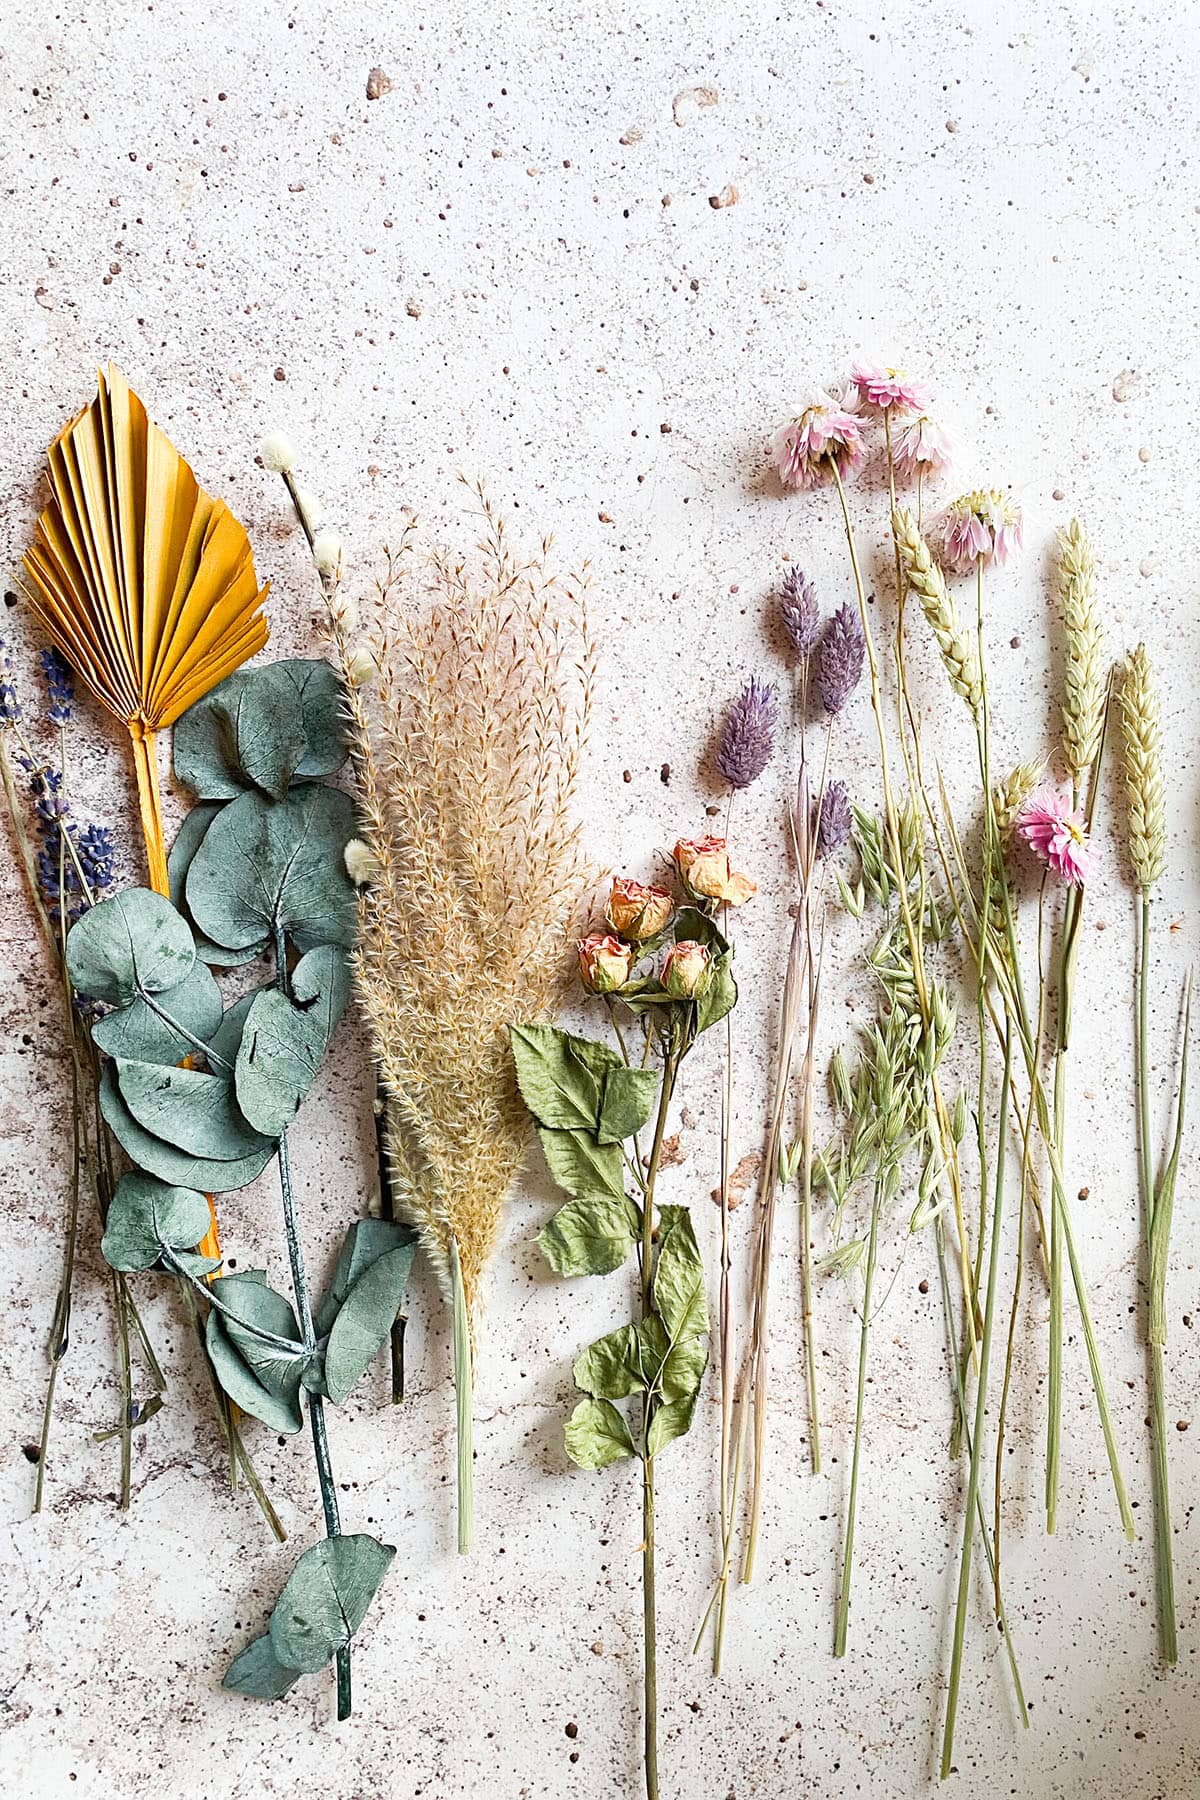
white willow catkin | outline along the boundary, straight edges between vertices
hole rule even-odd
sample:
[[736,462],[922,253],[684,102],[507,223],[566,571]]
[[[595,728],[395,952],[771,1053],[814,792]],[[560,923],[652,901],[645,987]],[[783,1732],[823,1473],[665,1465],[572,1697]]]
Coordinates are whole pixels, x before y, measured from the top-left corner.
[[1073,784],[1076,788],[1095,760],[1101,740],[1105,705],[1105,680],[1103,634],[1100,612],[1095,600],[1095,557],[1086,533],[1076,519],[1058,535],[1058,579],[1062,599],[1065,647],[1063,722],[1063,756]]
[[1128,797],[1129,855],[1135,878],[1144,895],[1149,894],[1161,877],[1165,861],[1166,830],[1165,799],[1157,692],[1153,667],[1142,643],[1127,657],[1120,693],[1124,751],[1124,771]]
[[977,721],[981,713],[983,696],[981,670],[975,645],[959,626],[955,605],[948,591],[942,571],[933,558],[912,512],[907,509],[897,509],[893,515],[893,526],[905,576],[934,634],[951,686],[966,702]]

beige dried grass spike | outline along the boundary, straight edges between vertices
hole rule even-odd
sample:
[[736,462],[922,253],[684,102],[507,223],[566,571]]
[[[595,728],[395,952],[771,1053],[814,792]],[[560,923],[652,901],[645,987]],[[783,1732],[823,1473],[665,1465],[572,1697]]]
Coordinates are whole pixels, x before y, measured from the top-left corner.
[[426,561],[427,593],[404,574],[410,558],[391,559],[381,595],[378,639],[371,646],[380,673],[368,691],[354,686],[350,647],[331,596],[332,631],[346,681],[363,838],[376,862],[361,902],[356,978],[387,1103],[395,1209],[414,1224],[456,1312],[456,1378],[459,1400],[460,1548],[470,1544],[469,1441],[470,1378],[485,1270],[497,1242],[505,1198],[527,1152],[528,1118],[516,1089],[507,1027],[553,1012],[561,992],[587,877],[573,807],[593,690],[594,654],[586,612],[587,575],[558,583],[548,568],[549,542],[529,561],[520,560],[481,489],[485,531],[473,558],[435,554]]
[[209,495],[115,366],[98,373],[98,396],[61,431],[48,452],[51,503],[39,519],[33,544],[24,557],[27,596],[46,632],[99,702],[128,726],[133,743],[151,886],[168,892],[153,733],[173,723],[184,711],[264,646],[269,635],[248,536],[224,502]]

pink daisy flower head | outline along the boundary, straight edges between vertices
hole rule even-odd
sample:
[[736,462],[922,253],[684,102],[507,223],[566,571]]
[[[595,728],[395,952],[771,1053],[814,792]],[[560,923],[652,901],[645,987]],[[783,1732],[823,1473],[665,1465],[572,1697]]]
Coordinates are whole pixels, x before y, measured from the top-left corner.
[[1017,833],[1051,871],[1067,884],[1082,887],[1087,879],[1090,853],[1086,822],[1083,812],[1073,808],[1067,798],[1049,789],[1042,789],[1023,806],[1016,823]]
[[884,366],[857,363],[852,366],[851,380],[862,400],[870,409],[881,414],[890,410],[906,413],[924,414],[931,404],[931,395],[926,385],[907,376],[904,371]]
[[830,483],[836,474],[850,473],[861,465],[866,452],[862,434],[862,421],[829,394],[821,392],[814,396],[799,415],[776,432],[772,441],[772,455],[782,481],[786,487],[803,490]]
[[1012,550],[1021,548],[1023,537],[1021,510],[999,490],[976,490],[953,501],[943,516],[943,563],[957,573],[969,573],[980,560],[985,567],[994,562],[1003,564]]
[[893,458],[896,475],[901,480],[909,480],[919,475],[923,478],[936,477],[946,472],[952,459],[952,445],[947,433],[925,412],[912,419],[903,422],[893,436]]

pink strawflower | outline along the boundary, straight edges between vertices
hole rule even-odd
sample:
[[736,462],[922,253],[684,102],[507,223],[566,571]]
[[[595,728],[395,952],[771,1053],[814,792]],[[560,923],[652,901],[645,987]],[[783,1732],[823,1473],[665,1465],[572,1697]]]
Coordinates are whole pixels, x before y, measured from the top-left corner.
[[832,482],[835,473],[846,474],[860,466],[867,452],[862,435],[862,421],[831,395],[819,391],[799,415],[776,432],[772,441],[772,455],[784,486],[802,490]]
[[1042,789],[1023,806],[1016,823],[1017,834],[1061,880],[1071,885],[1083,886],[1087,878],[1090,853],[1086,821],[1083,812],[1073,808],[1067,798],[1049,789]]
[[852,368],[851,379],[863,402],[874,411],[882,413],[893,409],[900,412],[921,414],[927,411],[931,402],[931,395],[926,385],[910,378],[901,370],[875,365],[856,363]]
[[1012,550],[1021,548],[1023,538],[1021,510],[999,490],[976,490],[950,503],[942,519],[943,545],[942,562],[957,573],[968,573],[980,559],[985,567],[994,561],[1003,565]]
[[952,459],[952,445],[947,433],[927,414],[922,414],[900,425],[892,439],[895,472],[898,479],[907,480],[919,474],[922,478],[939,476],[947,470]]

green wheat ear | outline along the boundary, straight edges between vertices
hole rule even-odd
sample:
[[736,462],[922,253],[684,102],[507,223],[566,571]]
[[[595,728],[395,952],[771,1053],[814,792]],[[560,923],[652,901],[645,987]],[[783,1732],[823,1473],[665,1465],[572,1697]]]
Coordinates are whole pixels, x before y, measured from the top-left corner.
[[1078,786],[1096,758],[1103,728],[1106,689],[1102,620],[1094,595],[1096,559],[1084,529],[1076,519],[1058,534],[1058,580],[1062,600],[1066,658],[1064,677],[1063,728],[1063,756],[1073,784]]
[[1120,692],[1125,778],[1128,800],[1128,850],[1134,876],[1143,894],[1149,894],[1161,877],[1165,863],[1166,831],[1165,796],[1157,688],[1154,670],[1143,643],[1126,658]]

